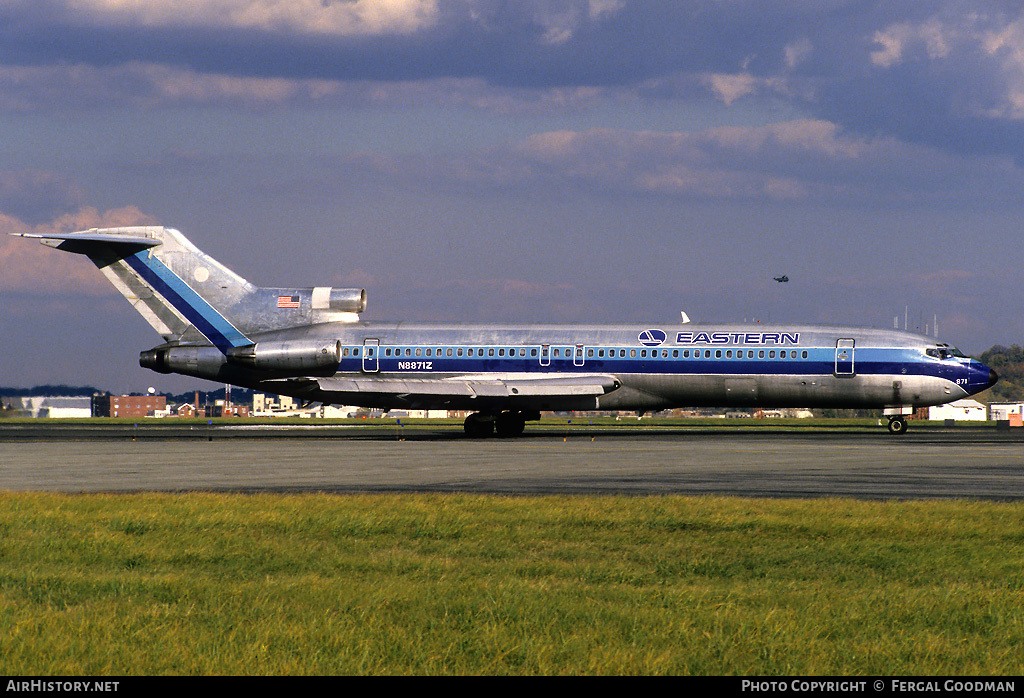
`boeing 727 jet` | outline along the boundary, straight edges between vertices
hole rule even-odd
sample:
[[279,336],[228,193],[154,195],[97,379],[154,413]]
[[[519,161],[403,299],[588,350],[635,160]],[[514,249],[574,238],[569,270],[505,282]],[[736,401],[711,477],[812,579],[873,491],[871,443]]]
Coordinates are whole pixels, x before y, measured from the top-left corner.
[[201,251],[177,230],[159,226],[97,229],[67,234],[24,234],[57,249],[86,255],[163,338],[163,343],[140,354],[140,365],[161,373],[176,373],[298,398],[306,401],[387,409],[401,408],[466,410],[465,432],[472,436],[515,436],[544,410],[654,410],[693,406],[874,408],[885,410],[892,434],[906,431],[905,415],[922,406],[942,404],[981,392],[997,382],[995,372],[934,339],[904,332],[861,328],[796,325],[538,325],[438,325],[361,322],[367,301],[365,289],[256,287]]

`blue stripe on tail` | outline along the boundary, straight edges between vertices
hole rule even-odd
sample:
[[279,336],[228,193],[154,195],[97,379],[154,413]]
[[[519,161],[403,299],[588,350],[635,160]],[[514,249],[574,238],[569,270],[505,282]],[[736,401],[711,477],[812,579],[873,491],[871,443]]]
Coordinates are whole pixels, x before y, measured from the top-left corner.
[[224,354],[230,348],[252,344],[251,340],[247,338],[201,296],[158,259],[150,255],[148,251],[142,251],[124,258],[126,263],[159,293],[163,296],[166,301],[187,319]]

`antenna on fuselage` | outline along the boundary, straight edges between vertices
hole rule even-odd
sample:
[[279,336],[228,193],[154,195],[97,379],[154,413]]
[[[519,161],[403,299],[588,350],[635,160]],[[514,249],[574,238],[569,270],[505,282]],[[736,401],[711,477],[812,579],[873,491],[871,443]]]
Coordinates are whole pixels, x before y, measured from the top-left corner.
[[681,323],[683,324],[687,324],[691,322],[689,317],[688,316],[685,312],[686,311],[681,311]]

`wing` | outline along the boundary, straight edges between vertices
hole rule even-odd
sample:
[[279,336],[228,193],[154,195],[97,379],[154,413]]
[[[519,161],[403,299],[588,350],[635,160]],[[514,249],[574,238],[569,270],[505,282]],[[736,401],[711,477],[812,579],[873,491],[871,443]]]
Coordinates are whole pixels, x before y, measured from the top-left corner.
[[528,374],[510,374],[496,377],[462,376],[439,378],[378,378],[370,376],[268,381],[268,388],[312,400],[326,403],[378,407],[429,407],[477,410],[529,409],[594,409],[597,398],[620,387],[620,381],[613,376],[604,374],[578,374],[558,376],[532,377]]

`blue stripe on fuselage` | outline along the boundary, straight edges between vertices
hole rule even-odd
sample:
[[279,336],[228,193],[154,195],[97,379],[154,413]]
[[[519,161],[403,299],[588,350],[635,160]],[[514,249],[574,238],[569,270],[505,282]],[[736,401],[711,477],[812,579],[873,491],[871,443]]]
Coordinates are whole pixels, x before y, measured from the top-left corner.
[[[548,365],[540,365],[538,356],[490,357],[455,357],[423,354],[415,357],[380,355],[379,372],[414,376],[435,373],[530,373],[540,375],[550,373],[593,373],[630,374],[743,376],[756,375],[798,375],[810,376],[833,375],[835,367],[835,347],[808,347],[809,358],[764,359],[730,358],[708,359],[652,357],[644,358],[596,357],[588,356],[582,365],[576,364],[572,357],[549,358]],[[859,349],[851,377],[858,375],[929,376],[955,381],[971,376],[972,367],[957,362],[928,359],[915,350],[876,348]],[[356,354],[342,359],[339,372],[360,372],[362,368],[361,358]],[[446,347],[431,347],[432,351],[439,353]],[[407,370],[402,364],[413,364]]]
[[244,346],[252,343],[202,297],[158,259],[150,256],[149,251],[142,251],[124,258],[126,263],[159,293],[163,296],[165,300],[188,320],[222,352],[232,347]]

